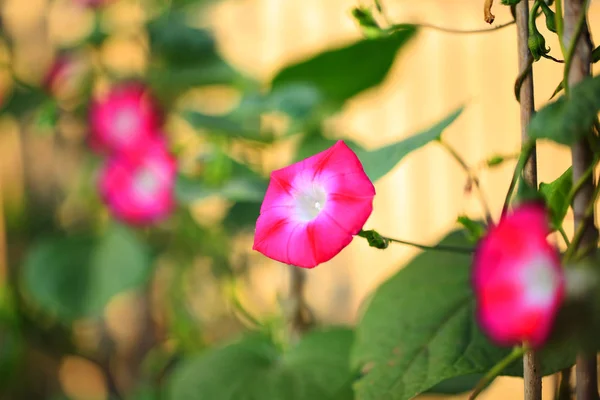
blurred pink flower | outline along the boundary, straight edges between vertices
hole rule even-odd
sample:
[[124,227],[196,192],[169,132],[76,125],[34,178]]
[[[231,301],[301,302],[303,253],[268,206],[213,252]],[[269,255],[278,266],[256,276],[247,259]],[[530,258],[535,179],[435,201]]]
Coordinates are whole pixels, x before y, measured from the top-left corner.
[[103,6],[115,0],[74,0],[74,1],[77,5],[86,7],[91,8],[98,8]]
[[88,66],[82,58],[72,54],[66,53],[57,56],[43,80],[43,87],[54,96],[62,96],[66,94],[73,93],[80,91],[88,69]]
[[166,218],[171,212],[174,207],[174,186],[176,174],[176,161],[167,150],[163,141],[158,139],[150,139],[140,145],[143,149],[134,158],[127,154],[116,154],[109,157],[100,172],[99,183],[99,192],[104,202],[116,218],[130,224],[141,225],[149,224]]
[[475,257],[472,280],[477,303],[477,315],[480,325],[490,338],[499,344],[508,346],[525,342],[534,347],[540,347],[548,338],[558,309],[564,296],[564,274],[561,266],[558,252],[547,240],[547,236],[550,232],[545,208],[541,205],[532,203],[520,206],[502,218],[497,226],[491,228],[479,244]]
[[89,117],[91,130],[90,145],[99,152],[114,153],[125,153],[133,155],[142,149],[141,143],[157,135],[162,123],[162,114],[155,100],[143,84],[129,82],[112,87],[105,95],[95,99],[91,104]]
[[253,248],[268,257],[281,262],[305,268],[312,268],[331,259],[350,243],[352,239],[362,228],[372,211],[372,204],[375,193],[375,188],[365,173],[357,156],[343,141],[339,141],[331,148],[290,166],[272,172],[270,182],[257,221]]

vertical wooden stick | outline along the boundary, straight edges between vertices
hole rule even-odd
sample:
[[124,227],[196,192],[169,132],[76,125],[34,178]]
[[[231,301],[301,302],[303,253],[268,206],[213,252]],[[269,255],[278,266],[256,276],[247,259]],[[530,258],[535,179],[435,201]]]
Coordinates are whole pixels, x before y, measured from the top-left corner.
[[[530,68],[531,56],[528,46],[528,38],[529,2],[525,1],[521,1],[516,7],[515,13],[518,37],[518,49],[519,69],[520,73]],[[537,354],[530,350],[525,353],[523,358],[524,376],[524,400],[542,400],[542,385]],[[532,116],[535,111],[534,105],[533,72],[531,68],[530,72],[525,75],[520,90],[520,102],[521,134],[522,142],[526,142],[528,138],[527,129]],[[537,160],[536,149],[534,148],[523,170],[523,177],[526,183],[532,187],[537,188]]]
[[[574,197],[573,206],[576,231],[580,226],[585,225],[585,230],[579,245],[580,249],[595,249],[598,238],[598,231],[594,222],[594,214],[586,218],[585,211],[588,205],[593,199],[593,194],[595,187],[593,176],[590,177]],[[576,391],[578,400],[598,400],[596,353],[583,353],[578,354],[576,366],[576,378],[577,384]],[[591,74],[591,55],[592,47],[587,24],[584,24],[582,32],[578,39],[568,76],[568,84],[570,88]],[[586,0],[564,0],[564,34],[562,39],[565,46],[569,45],[575,33],[579,18],[585,12]],[[579,180],[592,163],[593,153],[585,139],[571,146],[574,182]]]

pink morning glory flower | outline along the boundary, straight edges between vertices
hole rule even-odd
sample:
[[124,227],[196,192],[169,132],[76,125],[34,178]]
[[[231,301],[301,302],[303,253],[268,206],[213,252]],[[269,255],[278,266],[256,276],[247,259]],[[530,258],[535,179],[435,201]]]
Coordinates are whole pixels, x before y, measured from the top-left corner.
[[134,154],[140,150],[140,144],[156,135],[162,123],[162,115],[154,99],[143,84],[129,82],[112,87],[105,95],[95,99],[90,106],[90,113],[89,118],[91,130],[91,135],[90,139],[92,147],[101,152],[112,153],[119,152]]
[[281,262],[299,267],[312,268],[331,259],[350,243],[352,239],[362,228],[372,211],[372,204],[375,193],[375,188],[363,169],[362,165],[355,153],[342,141],[338,141],[335,145],[324,151],[292,165],[272,172],[269,184],[256,225],[254,244],[253,248],[268,257]]
[[100,172],[99,181],[99,191],[102,199],[115,217],[124,222],[136,225],[143,225],[157,222],[167,217],[174,208],[174,186],[176,175],[176,160],[167,150],[164,141],[153,139],[141,144],[143,149],[136,158],[122,153],[109,157]]
[[524,342],[533,347],[540,347],[548,338],[556,315],[564,295],[565,280],[557,250],[548,242],[547,236],[550,232],[546,211],[542,205],[533,203],[521,205],[503,217],[497,226],[491,228],[479,244],[475,255],[472,280],[477,303],[477,317],[480,325],[492,340],[501,345],[514,345]]

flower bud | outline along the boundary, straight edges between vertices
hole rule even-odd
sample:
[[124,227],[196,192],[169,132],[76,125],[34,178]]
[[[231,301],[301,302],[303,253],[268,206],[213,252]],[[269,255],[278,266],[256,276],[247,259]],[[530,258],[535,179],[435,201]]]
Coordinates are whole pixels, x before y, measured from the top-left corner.
[[535,61],[537,61],[543,56],[547,54],[551,50],[546,47],[545,40],[544,36],[536,29],[530,30],[530,35],[528,41],[528,46],[531,53]]
[[548,30],[554,33],[557,33],[556,22],[556,14],[550,9],[546,3],[542,1],[540,4],[546,20],[546,26]]

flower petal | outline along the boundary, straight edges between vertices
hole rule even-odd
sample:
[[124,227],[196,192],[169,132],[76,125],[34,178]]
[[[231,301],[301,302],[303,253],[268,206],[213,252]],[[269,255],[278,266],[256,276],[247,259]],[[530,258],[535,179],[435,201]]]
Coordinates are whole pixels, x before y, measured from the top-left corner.
[[300,267],[311,268],[332,258],[351,242],[354,234],[358,233],[372,212],[372,203],[375,192],[374,187],[364,171],[358,158],[344,142],[339,141],[332,147],[311,157],[289,166],[272,172],[270,181],[256,226],[254,249],[273,259]]
[[498,225],[492,228],[480,243],[475,258],[472,278],[474,290],[477,300],[477,317],[484,331],[496,342],[503,345],[512,345],[525,341],[534,346],[541,346],[549,335],[556,314],[564,294],[564,277],[557,251],[547,242],[548,225],[545,208],[530,204],[521,206],[502,218]]

